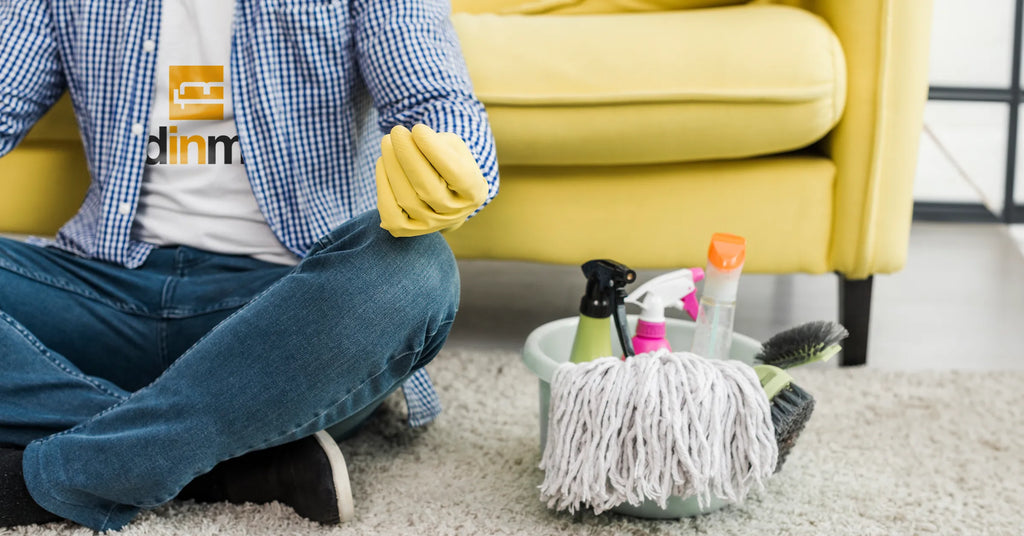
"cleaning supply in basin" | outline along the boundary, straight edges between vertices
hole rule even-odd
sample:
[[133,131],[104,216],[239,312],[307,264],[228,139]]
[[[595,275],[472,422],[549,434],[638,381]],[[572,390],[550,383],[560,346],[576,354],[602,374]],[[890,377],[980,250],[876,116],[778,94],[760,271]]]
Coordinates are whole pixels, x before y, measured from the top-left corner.
[[580,364],[562,363],[552,377],[547,439],[540,467],[546,471],[540,494],[550,507],[573,512],[588,504],[597,514],[626,502],[636,506],[649,499],[665,509],[669,496],[695,497],[704,505],[713,497],[740,503],[752,489],[760,489],[774,472],[779,455],[772,422],[772,407],[753,368],[736,360],[711,360],[689,353],[671,353],[663,350],[623,360],[611,356]]
[[637,322],[636,333],[631,340],[636,353],[645,353],[663,349],[671,351],[671,347],[666,335],[665,308],[669,307],[685,311],[692,319],[696,319],[698,314],[697,291],[695,283],[704,278],[704,271],[699,268],[677,270],[661,275],[645,283],[636,289],[625,298],[625,302],[640,305],[642,312]]
[[830,321],[812,321],[777,333],[762,344],[761,349],[754,357],[755,368],[772,403],[772,415],[779,451],[776,471],[780,470],[813,412],[814,400],[812,396],[794,383],[789,375],[781,370],[820,361],[827,361],[841,350],[839,343],[850,334],[841,324]]
[[778,453],[775,471],[779,471],[793,448],[798,437],[805,427],[813,412],[815,401],[809,393],[795,384],[789,374],[776,366],[768,365],[755,365],[754,368],[764,391],[771,403],[771,416]]
[[755,361],[784,369],[819,361],[827,361],[841,350],[840,342],[849,336],[849,332],[841,324],[830,321],[812,321],[777,333],[764,342],[759,353],[753,357]]
[[586,262],[581,267],[587,280],[586,291],[581,300],[579,322],[570,354],[570,362],[575,363],[584,363],[594,359],[613,355],[611,345],[611,317],[615,317],[615,327],[621,346],[627,356],[633,356],[633,349],[627,334],[625,308],[625,285],[636,281],[636,273],[624,265],[610,260],[600,259]]
[[704,289],[700,299],[696,330],[691,352],[712,359],[724,359],[728,356],[732,338],[734,314],[739,280],[745,258],[746,248],[746,240],[742,237],[724,233],[715,233],[712,237],[708,252],[708,262],[705,271]]

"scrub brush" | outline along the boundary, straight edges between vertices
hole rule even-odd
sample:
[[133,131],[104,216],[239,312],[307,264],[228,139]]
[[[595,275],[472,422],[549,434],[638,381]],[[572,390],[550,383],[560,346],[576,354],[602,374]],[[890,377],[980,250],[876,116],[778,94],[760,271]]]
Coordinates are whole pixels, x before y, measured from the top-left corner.
[[755,362],[774,366],[785,369],[818,361],[827,361],[841,350],[839,343],[850,334],[841,324],[829,321],[813,321],[779,332],[762,344],[761,350],[754,358]]
[[754,368],[771,404],[771,418],[775,431],[775,439],[778,446],[778,457],[774,472],[779,471],[795,444],[796,440],[805,427],[811,416],[815,403],[814,398],[807,392],[795,384],[789,374],[776,366],[768,365],[755,365]]

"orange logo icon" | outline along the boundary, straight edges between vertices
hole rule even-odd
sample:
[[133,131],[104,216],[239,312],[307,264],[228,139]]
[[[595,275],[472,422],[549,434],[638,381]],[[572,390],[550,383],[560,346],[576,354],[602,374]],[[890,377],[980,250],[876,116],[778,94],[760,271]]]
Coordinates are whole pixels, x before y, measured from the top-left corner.
[[224,90],[224,66],[169,66],[169,117],[170,121],[181,120],[223,120],[225,99]]

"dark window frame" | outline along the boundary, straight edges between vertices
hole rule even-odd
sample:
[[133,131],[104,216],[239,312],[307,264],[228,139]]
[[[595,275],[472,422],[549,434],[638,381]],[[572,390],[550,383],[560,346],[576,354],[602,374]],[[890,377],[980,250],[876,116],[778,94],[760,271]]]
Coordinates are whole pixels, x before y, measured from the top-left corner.
[[930,86],[928,99],[932,101],[989,102],[1006,103],[1009,107],[1009,115],[1002,214],[995,214],[981,203],[945,203],[918,201],[914,202],[914,220],[929,221],[1024,223],[1024,204],[1015,203],[1018,128],[1021,102],[1024,101],[1021,85],[1022,37],[1022,21],[1024,17],[1024,0],[1015,0],[1011,74],[1010,87],[1006,89],[941,86]]

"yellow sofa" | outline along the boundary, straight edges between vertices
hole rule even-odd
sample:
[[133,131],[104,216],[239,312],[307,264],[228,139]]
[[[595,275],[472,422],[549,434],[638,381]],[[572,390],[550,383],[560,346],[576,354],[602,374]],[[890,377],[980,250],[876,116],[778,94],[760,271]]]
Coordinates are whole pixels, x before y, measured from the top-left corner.
[[575,265],[591,258],[611,257],[633,267],[662,268],[702,265],[710,235],[720,230],[748,238],[747,273],[840,273],[840,320],[852,331],[842,358],[846,366],[866,361],[872,274],[895,272],[904,266],[912,214],[912,188],[923,109],[927,96],[927,61],[931,15],[931,0],[806,0],[749,2],[696,0],[454,0],[454,17],[477,93],[488,109],[497,142],[503,189],[492,205],[448,238],[461,258],[513,259]]
[[[921,0],[453,0],[453,16],[476,92],[488,109],[497,144],[503,186],[493,204],[447,238],[459,257],[575,264],[597,257],[613,258],[638,269],[703,265],[709,235],[720,230],[748,237],[747,273],[840,273],[841,320],[852,330],[842,362],[854,365],[865,361],[872,274],[897,271],[904,265],[912,211],[912,184],[924,101],[931,1]],[[65,98],[42,120],[20,147],[0,161],[0,233],[51,234],[77,210],[89,180],[71,107]]]

